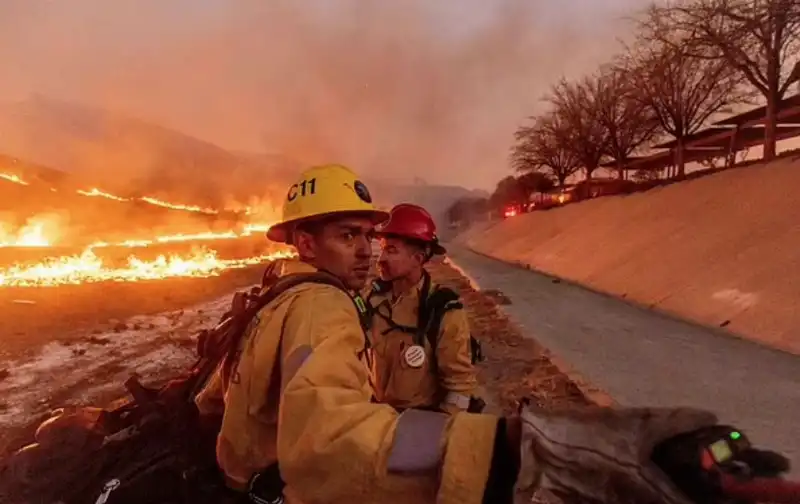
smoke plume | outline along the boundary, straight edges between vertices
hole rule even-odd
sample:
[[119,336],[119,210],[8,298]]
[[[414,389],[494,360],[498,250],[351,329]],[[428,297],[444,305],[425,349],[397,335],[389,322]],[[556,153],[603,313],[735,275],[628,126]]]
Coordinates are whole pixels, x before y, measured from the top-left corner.
[[[557,77],[592,71],[615,51],[622,20],[637,0],[554,2],[550,0],[410,0],[386,1],[364,0],[235,0],[114,0],[31,1],[7,0],[0,9],[0,56],[6,64],[0,92],[7,101],[35,92],[122,113],[193,135],[231,150],[274,154],[302,163],[333,161],[348,163],[370,176],[405,180],[420,177],[429,182],[488,188],[507,172],[507,154],[515,126],[538,109],[541,95]],[[129,151],[115,149],[116,156],[88,141],[66,146],[81,167],[120,181],[150,180],[166,171],[152,147],[164,141],[119,129]],[[215,173],[196,173],[215,187],[224,183],[225,165]],[[256,170],[242,181],[252,189],[259,175]],[[109,123],[84,128],[120,128]]]

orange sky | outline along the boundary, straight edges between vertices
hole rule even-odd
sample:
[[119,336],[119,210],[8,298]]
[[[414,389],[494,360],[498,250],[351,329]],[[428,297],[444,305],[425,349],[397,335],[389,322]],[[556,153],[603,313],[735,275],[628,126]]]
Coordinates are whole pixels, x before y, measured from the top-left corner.
[[571,0],[564,2],[525,0],[410,0],[380,3],[369,0],[308,0],[304,1],[222,0],[87,0],[55,1],[5,0],[0,11],[0,57],[5,63],[4,79],[0,83],[0,99],[16,99],[35,92],[107,107],[190,133],[228,148],[286,154],[304,161],[340,160],[368,173],[421,177],[430,182],[488,188],[507,171],[507,155],[516,125],[535,112],[548,85],[564,73],[571,75],[593,70],[617,49],[615,38],[626,31],[621,17],[644,3],[640,0]]

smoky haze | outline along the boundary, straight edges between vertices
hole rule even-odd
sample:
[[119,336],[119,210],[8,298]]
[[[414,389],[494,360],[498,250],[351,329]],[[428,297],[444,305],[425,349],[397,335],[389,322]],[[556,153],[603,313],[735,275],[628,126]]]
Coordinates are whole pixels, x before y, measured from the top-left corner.
[[406,0],[401,1],[349,0],[290,1],[238,0],[82,0],[58,1],[5,0],[0,8],[0,56],[6,69],[0,88],[4,100],[21,99],[33,92],[117,111],[193,135],[231,150],[279,154],[303,163],[342,161],[371,176],[408,181],[417,176],[429,182],[488,188],[507,171],[507,155],[515,127],[526,117],[536,112],[542,92],[559,76],[592,71],[618,48],[615,38],[624,35],[621,17],[645,2],[634,0],[462,0],[456,1]]

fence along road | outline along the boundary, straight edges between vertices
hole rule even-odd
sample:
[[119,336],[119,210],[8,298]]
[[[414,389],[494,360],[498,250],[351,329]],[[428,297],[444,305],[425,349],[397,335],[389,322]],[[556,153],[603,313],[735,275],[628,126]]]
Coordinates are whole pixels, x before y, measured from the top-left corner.
[[709,329],[677,320],[565,282],[555,283],[551,277],[483,256],[449,244],[449,257],[484,289],[497,289],[510,298],[512,304],[503,307],[513,321],[523,327],[523,333],[537,340],[567,362],[589,381],[605,390],[622,405],[689,406],[707,408],[718,413],[722,422],[730,423],[742,429],[757,444],[780,451],[792,459],[795,480],[800,474],[800,357],[774,350]]

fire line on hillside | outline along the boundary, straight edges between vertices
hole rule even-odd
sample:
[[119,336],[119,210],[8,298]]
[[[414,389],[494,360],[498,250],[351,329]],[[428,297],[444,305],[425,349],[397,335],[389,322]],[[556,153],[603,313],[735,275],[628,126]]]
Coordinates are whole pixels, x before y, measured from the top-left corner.
[[[144,196],[137,198],[127,198],[114,195],[96,188],[91,188],[89,191],[80,189],[74,191],[78,194],[89,197],[101,197],[112,200],[122,202],[139,201],[166,208],[201,213],[211,215],[219,214],[219,210],[201,207],[197,205],[188,205],[168,202],[151,196]],[[29,186],[29,183],[16,174],[4,173],[0,173],[0,178],[21,185]],[[50,190],[56,191],[55,187]]]
[[[79,254],[49,256],[33,261],[17,261],[7,266],[0,266],[0,287],[39,287],[104,282],[131,282],[179,277],[206,277],[217,276],[227,270],[248,267],[291,255],[287,250],[267,253],[252,251],[247,257],[223,258],[211,243],[220,239],[231,242],[265,232],[270,224],[251,222],[226,231],[212,231],[186,232],[120,240],[96,241],[85,246]],[[15,229],[11,224],[0,222],[0,249],[21,250],[38,248],[46,250],[61,244],[59,238],[63,230],[51,215],[42,213],[28,218],[26,224]],[[94,187],[89,190],[75,190],[77,194],[88,197],[97,197],[120,202],[139,202],[170,209],[217,216],[221,210],[193,205],[172,203],[149,196],[130,198],[118,196]],[[149,247],[183,242],[192,247],[189,253],[164,253],[147,259],[140,255],[130,254],[122,261],[110,261],[98,255],[100,249]],[[16,174],[0,173],[0,179],[27,187],[30,183]],[[247,215],[249,220],[257,218],[261,212],[245,206],[243,215]],[[198,246],[198,242],[204,242],[205,246]]]
[[[0,268],[0,287],[23,287],[89,283],[107,281],[134,281],[176,277],[203,277],[216,276],[225,270],[245,267],[268,262],[277,258],[291,256],[287,251],[256,255],[244,258],[228,259],[219,258],[218,251],[206,246],[196,248],[196,242],[219,240],[233,240],[251,237],[254,233],[266,231],[270,225],[246,225],[243,231],[218,233],[209,232],[158,236],[152,239],[138,240],[132,239],[119,242],[96,242],[87,247],[78,255],[47,257],[34,263],[19,263]],[[140,248],[169,243],[189,243],[193,249],[189,254],[161,254],[152,260],[146,260],[132,254],[127,257],[125,266],[110,265],[96,254],[96,250],[113,247]],[[35,246],[49,247],[49,243],[45,241]],[[19,244],[11,246],[19,248]]]
[[71,285],[109,281],[122,282],[130,282],[181,277],[206,277],[217,276],[226,270],[240,268],[269,262],[275,259],[293,257],[292,253],[284,251],[240,259],[220,259],[216,251],[206,248],[199,248],[186,257],[176,254],[160,255],[154,260],[148,261],[142,260],[132,255],[127,258],[127,265],[118,267],[108,265],[94,253],[93,248],[89,248],[79,255],[47,258],[39,263],[6,267],[0,267],[0,287],[39,287],[63,285]]

